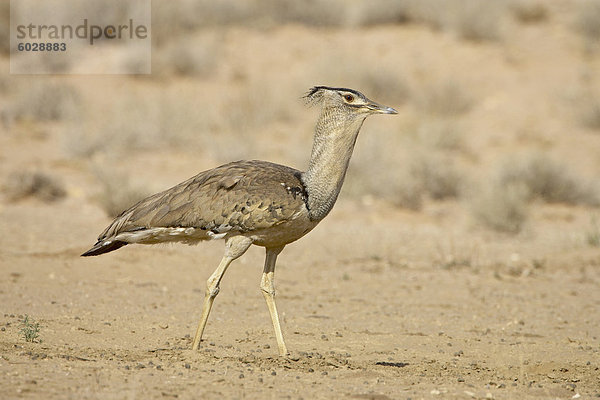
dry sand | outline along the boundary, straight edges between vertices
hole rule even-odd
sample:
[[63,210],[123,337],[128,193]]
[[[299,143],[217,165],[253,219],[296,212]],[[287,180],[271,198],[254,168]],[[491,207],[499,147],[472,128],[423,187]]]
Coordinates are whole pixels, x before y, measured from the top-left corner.
[[[50,203],[33,197],[12,201],[5,193],[0,200],[0,399],[130,399],[187,398],[398,399],[588,399],[600,396],[600,249],[585,242],[596,207],[533,202],[523,231],[515,236],[494,232],[473,221],[468,199],[426,200],[420,211],[406,211],[364,190],[355,178],[381,160],[398,161],[392,167],[369,170],[389,183],[400,178],[403,157],[414,151],[405,140],[428,117],[418,93],[428,87],[456,82],[473,99],[468,114],[444,117],[442,124],[459,121],[465,145],[451,155],[473,180],[491,174],[495,162],[521,152],[543,151],[587,181],[600,172],[600,136],[580,126],[575,106],[581,87],[598,88],[599,56],[585,54],[562,2],[552,2],[549,19],[533,25],[512,24],[499,42],[474,43],[419,25],[317,30],[300,26],[271,27],[265,30],[235,27],[218,32],[218,62],[212,75],[197,77],[2,77],[0,104],[6,112],[0,135],[0,176],[4,182],[16,169],[42,170],[64,181],[67,197]],[[412,87],[408,100],[384,91],[386,99],[373,98],[400,109],[398,117],[367,119],[360,138],[347,186],[331,215],[306,237],[284,249],[276,271],[277,300],[290,357],[279,357],[267,310],[258,287],[264,251],[255,247],[233,265],[224,278],[199,351],[191,352],[191,340],[199,317],[205,282],[221,258],[222,242],[193,246],[130,246],[98,258],[79,258],[110,220],[100,204],[98,171],[118,169],[150,191],[164,189],[204,169],[238,157],[264,158],[301,167],[306,162],[315,110],[303,110],[298,97],[312,84],[357,82],[371,60],[377,60],[376,72],[396,72]],[[44,122],[9,117],[28,89],[48,79],[77,88],[82,106],[74,119]],[[175,132],[200,132],[180,138],[184,144],[125,148],[114,133],[130,134],[126,123],[151,122],[141,130],[142,144],[164,102],[181,111],[165,124]],[[25,314],[41,324],[39,341],[28,343],[20,332]],[[215,121],[231,121],[244,135],[225,140],[229,126],[210,125],[210,112],[221,113]],[[106,146],[91,155],[77,155],[90,137],[103,138]],[[249,87],[261,93],[236,102]],[[154,106],[139,113],[134,102]],[[268,119],[272,110],[280,112],[273,123]],[[255,107],[235,113],[241,104]],[[384,143],[371,148],[372,140]]]

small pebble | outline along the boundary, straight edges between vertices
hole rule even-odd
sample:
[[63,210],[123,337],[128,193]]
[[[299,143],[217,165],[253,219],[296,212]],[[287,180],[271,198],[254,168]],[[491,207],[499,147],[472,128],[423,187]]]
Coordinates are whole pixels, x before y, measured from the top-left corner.
[[243,379],[244,378],[244,374],[242,372],[239,376],[240,379]]
[[191,367],[192,366],[188,363],[184,364],[184,366],[186,369],[190,369]]
[[272,371],[271,374],[272,376],[276,376],[277,375],[276,371]]

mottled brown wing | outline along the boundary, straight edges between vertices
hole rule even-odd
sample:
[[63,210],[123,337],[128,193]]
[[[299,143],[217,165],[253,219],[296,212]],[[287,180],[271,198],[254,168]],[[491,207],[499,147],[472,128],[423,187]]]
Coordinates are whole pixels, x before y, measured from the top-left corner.
[[188,180],[167,190],[144,199],[118,216],[108,228],[100,235],[99,240],[113,237],[120,233],[155,227],[193,227],[220,233],[231,230],[245,232],[268,228],[288,220],[304,206],[307,195],[300,177],[300,172],[292,168],[263,161],[237,161],[203,172]]

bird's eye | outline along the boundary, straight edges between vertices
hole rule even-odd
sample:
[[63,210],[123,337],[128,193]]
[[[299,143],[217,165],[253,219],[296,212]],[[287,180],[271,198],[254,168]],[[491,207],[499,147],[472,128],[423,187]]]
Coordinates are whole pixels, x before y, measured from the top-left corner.
[[355,97],[350,94],[346,94],[345,96],[344,94],[344,99],[348,102],[353,102]]

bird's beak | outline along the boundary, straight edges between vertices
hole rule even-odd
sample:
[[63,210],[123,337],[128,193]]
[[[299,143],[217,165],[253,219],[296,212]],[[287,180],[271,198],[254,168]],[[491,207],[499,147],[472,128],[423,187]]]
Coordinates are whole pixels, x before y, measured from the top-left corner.
[[386,106],[370,101],[367,105],[366,107],[368,108],[370,112],[376,113],[389,114],[397,114],[398,112],[393,108]]

